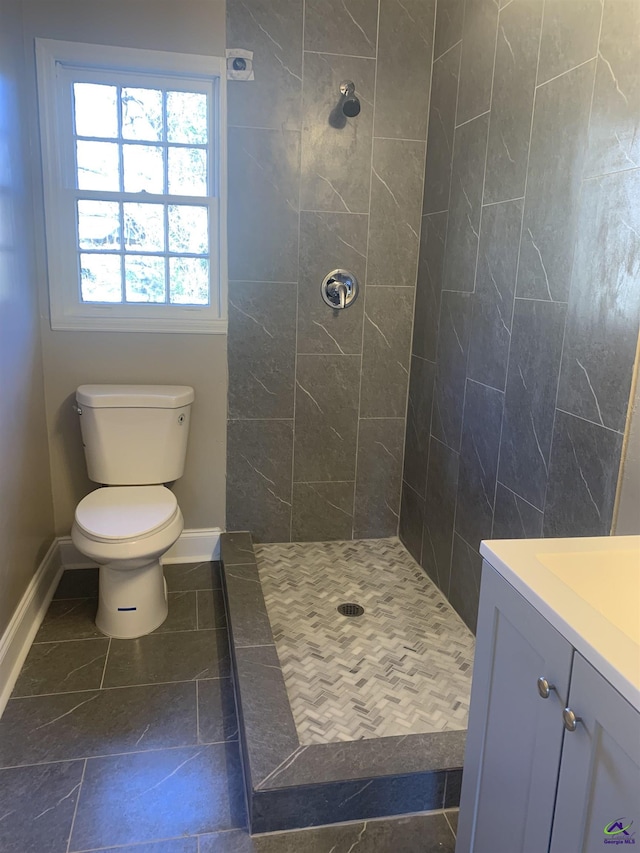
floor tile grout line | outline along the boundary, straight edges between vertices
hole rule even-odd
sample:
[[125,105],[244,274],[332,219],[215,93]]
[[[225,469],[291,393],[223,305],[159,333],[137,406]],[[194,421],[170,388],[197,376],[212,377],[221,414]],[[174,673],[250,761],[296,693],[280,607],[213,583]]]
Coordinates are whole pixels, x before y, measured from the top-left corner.
[[447,795],[447,791],[449,784],[449,779],[450,775],[448,771],[445,774],[445,776],[443,789],[442,808],[444,812]]
[[[227,630],[227,625],[208,628],[181,628],[166,630],[156,630],[144,636],[162,636],[179,634],[198,633],[206,631],[218,631]],[[39,646],[51,644],[57,644],[77,642],[83,642],[109,639],[119,639],[117,638],[109,638],[104,635],[97,637],[73,637],[62,639],[54,639],[34,641],[31,646]],[[236,564],[237,568],[241,565],[253,565],[251,564]],[[74,691],[64,691],[68,693]]]
[[450,821],[447,813],[448,809],[443,809],[443,815],[453,835],[454,839],[458,840],[457,839],[457,836],[455,831]]
[[63,643],[80,642],[86,642],[97,641],[102,642],[111,639],[101,634],[99,636],[91,637],[73,637],[57,639],[50,639],[35,641],[35,639],[31,646],[54,645],[58,645]]
[[71,842],[80,800],[87,764],[87,760],[85,757],[82,771],[77,795],[70,827],[66,850],[69,853],[71,846]]
[[217,741],[194,742],[171,746],[162,746],[144,750],[140,749],[122,752],[102,753],[72,757],[54,759],[20,764],[4,765],[0,766],[0,772],[33,767],[39,767],[76,762],[84,762],[136,755],[147,755],[156,753],[215,746],[222,746],[233,743],[239,743],[239,738],[230,738]]
[[[209,591],[221,591],[223,587],[219,586],[176,589],[168,589],[168,595],[188,592]],[[50,603],[66,601],[91,601],[98,602],[98,595],[88,596],[83,596],[53,597]],[[267,418],[247,419],[244,418],[236,420],[290,420],[292,419],[274,418]],[[64,569],[64,571],[76,571],[73,569]]]
[[[143,848],[150,845],[164,844],[168,842],[192,838],[198,842],[200,835],[193,835],[185,836],[183,835],[157,839],[153,838],[151,841],[141,842],[132,842],[127,844],[105,846],[84,848],[80,851],[70,851],[70,853],[104,853],[104,851],[117,851],[122,851],[122,853],[127,853],[128,850],[134,853],[136,849]],[[230,831],[228,830],[220,830],[223,831]]]
[[111,647],[112,642],[112,638],[109,638],[106,655],[105,656],[105,660],[101,679],[99,687],[100,691],[103,687],[107,668],[109,658],[109,654]]
[[[405,814],[385,815],[364,820],[360,819],[345,820],[334,824],[327,824],[295,828],[273,832],[260,832],[251,838],[278,838],[282,836],[291,836],[297,833],[311,833],[329,829],[340,829],[350,827],[359,827],[366,823],[377,824],[399,822],[414,818],[443,816],[455,809],[431,809],[433,810],[416,811]],[[187,836],[183,835],[158,838],[145,842],[133,842],[121,845],[95,848],[85,848],[73,853],[104,853],[104,851],[126,851],[150,844],[163,844],[167,842],[194,838],[199,843],[202,838],[222,836],[236,832],[249,833],[248,827],[245,825],[221,829],[215,829],[211,831],[196,833]]]
[[170,685],[177,684],[189,684],[198,681],[220,681],[231,678],[230,674],[225,676],[209,676],[201,678],[196,678],[184,679],[173,681],[162,681],[115,685],[111,685],[106,687],[84,688],[76,690],[50,693],[46,693],[18,696],[11,696],[9,702],[16,700],[41,699],[47,697],[61,696],[81,693],[104,692],[113,690]]
[[[198,841],[202,837],[221,835],[240,831],[248,833],[248,827],[245,825],[223,829],[215,829],[209,832],[195,833],[191,835],[176,835],[164,838],[157,838],[150,841],[142,842],[138,841],[116,846],[111,845],[107,847],[103,846],[96,848],[85,848],[79,851],[72,851],[72,853],[103,853],[103,851],[123,851],[134,850],[137,848],[149,845],[162,844],[172,841],[179,841],[192,838]],[[296,828],[296,830],[289,830],[284,832],[304,831]],[[308,827],[308,829],[316,829],[319,827]],[[382,821],[387,818],[381,818]],[[274,833],[265,833],[271,835]]]
[[[91,600],[97,602],[99,597],[95,596],[81,596],[59,597],[53,596],[51,603],[65,601],[87,601]],[[75,571],[72,569],[65,569],[62,571]]]
[[200,738],[200,726],[199,703],[199,683],[197,679],[195,682],[195,703],[196,725],[196,743],[199,744],[201,743]]

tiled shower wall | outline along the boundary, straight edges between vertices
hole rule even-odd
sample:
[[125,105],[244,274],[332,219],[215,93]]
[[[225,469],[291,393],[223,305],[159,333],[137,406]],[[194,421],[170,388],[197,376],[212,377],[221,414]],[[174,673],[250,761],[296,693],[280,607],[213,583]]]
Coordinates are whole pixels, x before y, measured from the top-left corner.
[[470,626],[475,627],[481,562],[477,549],[481,538],[605,535],[610,531],[640,314],[640,3],[633,0],[438,0],[419,268],[410,386],[400,532],[402,539]]
[[[436,0],[227,0],[227,45],[254,50],[255,81],[229,84],[229,406],[227,486],[227,530],[250,530],[257,541],[319,540],[385,536],[397,533],[415,288],[417,270]],[[332,311],[319,297],[323,276],[338,266],[352,270],[360,280],[362,291],[354,305],[343,311]],[[344,79],[353,80],[363,108],[358,118],[329,123]]]

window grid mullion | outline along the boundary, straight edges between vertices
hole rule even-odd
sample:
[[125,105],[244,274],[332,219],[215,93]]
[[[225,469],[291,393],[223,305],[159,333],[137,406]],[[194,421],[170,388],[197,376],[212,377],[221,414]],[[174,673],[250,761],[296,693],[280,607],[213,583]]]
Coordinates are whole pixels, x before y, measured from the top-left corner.
[[[165,194],[169,196],[168,169],[168,129],[167,106],[167,90],[163,87],[163,103],[162,118],[163,116],[164,170],[163,177]],[[164,205],[164,216],[163,223],[164,227],[165,249],[165,289],[165,303],[170,305],[170,267],[168,254],[169,246],[168,205],[166,202]]]
[[[69,86],[71,111],[73,172],[74,189],[78,190],[78,170],[77,149],[75,133],[76,129],[76,115],[75,92],[74,85]],[[75,244],[77,248],[76,255],[77,278],[76,287],[77,298],[82,304],[82,282],[81,265],[80,234],[79,212],[77,199],[74,204],[75,240]],[[67,181],[71,178],[67,175]]]
[[[122,86],[118,82],[117,87],[117,119],[118,141],[119,179],[120,192],[124,192],[124,165],[122,135]],[[120,246],[121,294],[122,305],[126,303],[126,288],[125,245],[123,202],[121,200],[119,204]]]
[[197,259],[208,260],[212,257],[210,252],[202,253],[186,252],[168,252],[133,249],[129,252],[116,249],[107,249],[83,248],[78,251],[83,254],[103,255],[140,255],[152,257],[183,258],[192,258]]
[[162,93],[162,116],[163,126],[162,133],[163,155],[163,188],[165,195],[169,195],[168,172],[168,132],[167,109],[167,93],[165,88]]
[[173,194],[157,194],[146,192],[122,192],[101,190],[75,189],[75,197],[79,200],[106,201],[139,203],[172,204],[190,206],[208,207],[217,202],[217,197],[205,195],[196,196]]
[[212,144],[216,137],[216,130],[215,123],[217,119],[214,113],[215,97],[207,98],[207,161],[207,192],[208,196],[218,196],[218,171],[216,167],[217,161],[217,145]]
[[165,240],[165,295],[167,304],[170,304],[170,264],[169,260],[170,256],[169,251],[169,245],[168,206],[164,205],[164,218]]
[[170,145],[172,147],[188,149],[195,148],[206,151],[209,146],[207,143],[197,143],[171,142],[160,140],[146,140],[125,138],[120,135],[116,137],[108,137],[86,136],[74,134],[74,140],[79,141],[113,143],[123,143],[129,145],[144,147],[149,146],[159,147],[163,145]]

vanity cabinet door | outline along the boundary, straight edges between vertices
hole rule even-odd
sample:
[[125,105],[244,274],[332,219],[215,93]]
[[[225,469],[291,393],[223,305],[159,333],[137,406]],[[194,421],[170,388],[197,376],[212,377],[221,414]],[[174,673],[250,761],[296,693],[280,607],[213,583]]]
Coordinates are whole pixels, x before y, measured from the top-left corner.
[[575,653],[571,681],[569,707],[580,720],[575,725],[575,730],[565,732],[550,853],[565,853],[569,850],[584,853],[616,848],[620,845],[640,844],[640,714],[580,654]]
[[[512,587],[485,560],[483,568],[469,723],[465,757],[456,853],[544,853],[549,845],[563,733],[562,711],[566,703],[573,651],[571,645]],[[554,688],[546,699],[540,697],[537,682],[543,676]]]

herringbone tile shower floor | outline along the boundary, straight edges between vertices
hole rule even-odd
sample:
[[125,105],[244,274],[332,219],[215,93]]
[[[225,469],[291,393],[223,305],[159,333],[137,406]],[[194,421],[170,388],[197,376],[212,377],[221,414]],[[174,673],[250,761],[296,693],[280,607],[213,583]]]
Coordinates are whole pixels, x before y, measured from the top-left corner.
[[[466,729],[475,638],[397,538],[341,542],[256,545],[260,578],[299,738],[302,745],[451,730]],[[342,617],[336,607],[342,602],[357,602],[365,608],[365,615],[355,618]]]

